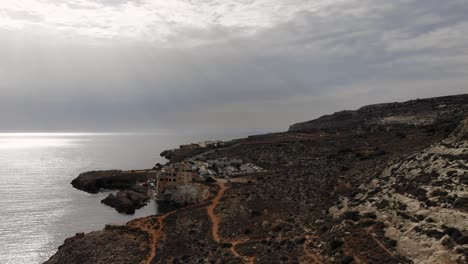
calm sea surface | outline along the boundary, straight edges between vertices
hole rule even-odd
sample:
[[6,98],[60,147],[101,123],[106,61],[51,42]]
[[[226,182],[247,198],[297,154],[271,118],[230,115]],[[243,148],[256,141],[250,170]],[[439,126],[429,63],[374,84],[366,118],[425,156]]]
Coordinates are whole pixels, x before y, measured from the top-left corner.
[[58,246],[62,244],[65,238],[72,236],[78,232],[85,232],[102,229],[106,223],[123,223],[134,218],[157,213],[157,206],[153,203],[137,211],[134,216],[118,214],[115,210],[99,203],[108,194],[104,193],[93,195],[73,189],[70,183],[78,174],[85,171],[101,169],[127,169],[150,168],[157,162],[166,162],[158,156],[162,150],[172,148],[181,144],[195,141],[211,139],[229,139],[242,135],[229,135],[179,136],[159,134],[97,134],[75,133],[0,133],[0,264],[42,263],[55,253]]

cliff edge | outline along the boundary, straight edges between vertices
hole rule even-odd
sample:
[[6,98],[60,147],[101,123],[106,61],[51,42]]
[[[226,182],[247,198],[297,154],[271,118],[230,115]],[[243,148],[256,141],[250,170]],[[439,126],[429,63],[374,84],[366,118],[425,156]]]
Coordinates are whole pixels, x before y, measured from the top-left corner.
[[362,107],[357,110],[350,110],[338,112],[331,115],[326,115],[314,120],[295,124],[289,127],[289,131],[332,131],[349,130],[357,132],[370,132],[378,130],[386,130],[412,126],[433,128],[438,129],[453,129],[468,113],[468,94],[449,96],[425,99],[420,99],[399,103],[390,103],[370,105]]

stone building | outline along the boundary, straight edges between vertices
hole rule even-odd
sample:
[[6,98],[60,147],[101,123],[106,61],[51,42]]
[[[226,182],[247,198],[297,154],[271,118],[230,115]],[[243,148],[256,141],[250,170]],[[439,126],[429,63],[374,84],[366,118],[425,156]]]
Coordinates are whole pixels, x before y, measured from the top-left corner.
[[158,173],[157,180],[157,194],[159,195],[165,193],[166,189],[172,187],[170,186],[174,186],[185,185],[191,183],[195,180],[199,178],[198,173],[192,169],[192,167],[189,163],[185,162],[181,162],[179,163],[173,164],[166,166]]

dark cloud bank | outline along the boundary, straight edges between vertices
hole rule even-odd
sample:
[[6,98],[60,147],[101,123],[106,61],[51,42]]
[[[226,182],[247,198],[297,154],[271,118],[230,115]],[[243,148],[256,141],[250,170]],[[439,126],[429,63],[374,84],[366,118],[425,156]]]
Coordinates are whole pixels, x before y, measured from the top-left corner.
[[133,131],[166,129],[176,131],[285,131],[290,124],[311,119],[320,115],[347,108],[355,108],[365,104],[468,92],[468,15],[468,3],[464,1],[382,1],[352,1],[331,7],[322,15],[311,12],[300,12],[290,21],[246,35],[239,35],[237,28],[213,27],[205,29],[179,28],[179,33],[163,44],[141,41],[104,40],[88,43],[84,37],[69,38],[56,41],[9,30],[0,30],[0,131]]

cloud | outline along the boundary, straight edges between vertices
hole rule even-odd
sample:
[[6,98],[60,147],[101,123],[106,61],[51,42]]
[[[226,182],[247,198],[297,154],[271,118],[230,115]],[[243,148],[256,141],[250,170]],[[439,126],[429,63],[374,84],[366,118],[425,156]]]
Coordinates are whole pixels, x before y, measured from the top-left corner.
[[[66,2],[54,0],[45,1],[29,0],[16,0],[14,1],[4,1],[0,7],[6,17],[0,27],[7,28],[13,27],[24,29],[35,27],[45,29],[53,34],[60,35],[76,34],[100,39],[113,38],[163,43],[167,41],[187,34],[186,28],[190,28],[201,34],[203,30],[209,32],[217,28],[236,28],[237,33],[241,32],[247,35],[292,19],[298,12],[320,10],[328,6],[345,1],[346,0],[318,0],[314,1],[290,0],[279,1],[271,0],[248,0],[226,1],[217,0],[201,1],[195,1],[175,0],[171,1],[159,0],[140,0],[136,1],[114,0],[71,0]],[[200,36],[195,36],[195,40],[200,40]]]
[[285,130],[291,123],[307,120],[329,112],[373,103],[466,92],[468,65],[468,38],[462,33],[468,31],[468,3],[461,1],[442,3],[438,1],[399,0],[283,1],[264,0],[238,1],[104,1],[76,0],[61,4],[57,1],[40,2],[36,1],[13,1],[1,7],[6,22],[0,32],[0,118],[8,129],[126,130],[166,128],[204,130]]

